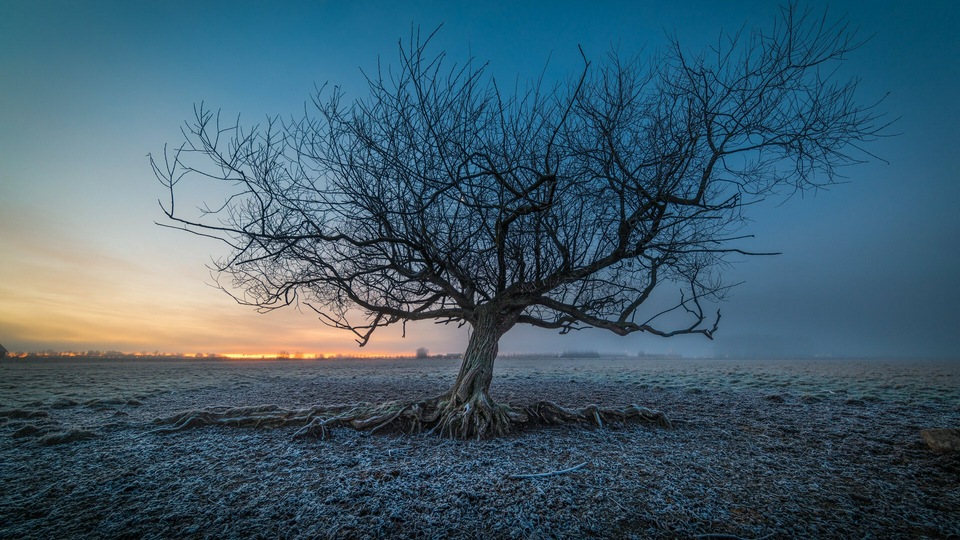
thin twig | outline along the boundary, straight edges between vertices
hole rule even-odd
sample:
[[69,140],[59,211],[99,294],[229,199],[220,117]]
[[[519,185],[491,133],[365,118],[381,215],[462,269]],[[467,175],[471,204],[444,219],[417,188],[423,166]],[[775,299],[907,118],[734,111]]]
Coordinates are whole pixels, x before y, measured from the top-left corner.
[[580,469],[587,465],[587,461],[566,469],[542,473],[530,474],[509,475],[509,478],[514,479],[536,478],[554,476],[572,472]]

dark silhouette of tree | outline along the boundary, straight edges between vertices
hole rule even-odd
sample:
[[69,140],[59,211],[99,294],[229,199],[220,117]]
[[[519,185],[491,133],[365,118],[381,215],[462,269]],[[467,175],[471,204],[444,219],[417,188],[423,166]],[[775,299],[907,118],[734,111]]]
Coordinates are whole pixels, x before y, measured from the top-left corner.
[[[350,102],[336,86],[320,88],[303,115],[247,128],[200,104],[184,131],[185,143],[150,164],[170,193],[163,209],[173,226],[223,241],[231,252],[215,265],[222,287],[241,303],[266,311],[297,303],[311,307],[325,324],[352,332],[362,347],[380,327],[427,319],[470,326],[471,332],[457,380],[446,395],[396,408],[357,411],[341,417],[361,428],[401,422],[410,429],[433,428],[449,435],[467,437],[501,434],[518,421],[621,417],[608,410],[569,410],[545,403],[522,411],[494,403],[488,394],[500,337],[518,323],[565,332],[590,326],[625,335],[640,331],[664,337],[697,333],[712,339],[721,316],[704,307],[728,291],[719,271],[729,253],[751,254],[738,246],[745,208],[773,193],[814,188],[834,182],[840,168],[869,156],[860,146],[881,134],[875,107],[855,100],[857,80],[835,80],[835,66],[860,44],[845,21],[835,23],[786,7],[770,30],[722,36],[716,46],[692,56],[677,42],[649,61],[611,54],[594,63],[584,56],[584,68],[565,83],[549,86],[540,81],[515,94],[506,93],[474,61],[452,65],[444,53],[432,54],[417,31],[400,48],[398,66],[367,77],[369,96]],[[227,197],[192,217],[181,212],[184,184],[220,182]],[[681,291],[672,307],[651,309],[651,295],[664,288]]]

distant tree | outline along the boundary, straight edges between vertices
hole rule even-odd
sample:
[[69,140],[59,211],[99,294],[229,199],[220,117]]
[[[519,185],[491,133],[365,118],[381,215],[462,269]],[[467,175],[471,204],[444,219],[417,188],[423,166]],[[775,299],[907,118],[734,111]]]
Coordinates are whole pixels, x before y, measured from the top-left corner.
[[421,347],[416,349],[416,353],[415,354],[416,358],[422,359],[425,358],[429,358],[429,352],[427,348]]
[[[201,104],[184,130],[185,142],[150,163],[170,195],[161,205],[172,226],[223,241],[231,252],[215,265],[224,289],[241,303],[266,311],[298,303],[311,307],[325,324],[353,332],[362,347],[378,328],[408,321],[431,320],[470,326],[471,332],[457,380],[445,395],[395,408],[360,409],[345,417],[356,427],[372,428],[390,423],[462,437],[504,434],[513,422],[614,417],[623,412],[571,410],[544,404],[522,410],[494,403],[489,394],[499,339],[518,323],[565,332],[591,326],[621,335],[642,332],[665,337],[696,333],[712,339],[720,317],[704,307],[728,291],[719,273],[728,254],[750,255],[737,243],[747,207],[775,192],[809,189],[834,182],[839,168],[867,157],[861,146],[881,133],[875,106],[855,100],[856,80],[836,80],[836,65],[860,44],[845,21],[833,23],[790,6],[767,31],[723,35],[714,47],[692,56],[677,42],[648,61],[611,54],[595,63],[584,58],[584,68],[565,83],[549,86],[537,81],[516,95],[507,93],[473,61],[451,65],[444,53],[428,53],[429,40],[415,32],[399,49],[399,66],[368,76],[369,96],[350,102],[338,87],[319,89],[303,116],[246,128]],[[217,181],[228,195],[195,215],[182,213],[184,185]],[[673,306],[652,305],[652,294],[663,289],[681,290]]]

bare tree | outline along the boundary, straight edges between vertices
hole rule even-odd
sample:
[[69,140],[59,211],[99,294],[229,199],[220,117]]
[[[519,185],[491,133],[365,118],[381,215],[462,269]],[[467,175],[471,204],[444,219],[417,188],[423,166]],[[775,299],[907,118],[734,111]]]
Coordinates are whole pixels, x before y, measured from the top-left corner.
[[[430,38],[415,33],[399,49],[399,66],[367,77],[369,97],[350,102],[337,87],[319,89],[304,115],[247,129],[200,104],[184,131],[185,143],[150,163],[170,194],[162,209],[175,227],[224,241],[231,253],[216,265],[224,289],[240,302],[266,311],[298,303],[311,307],[325,324],[353,332],[362,347],[378,328],[407,321],[430,320],[470,325],[471,332],[457,380],[445,395],[403,406],[339,413],[337,422],[372,428],[401,420],[408,429],[432,428],[449,435],[465,437],[501,434],[519,421],[622,417],[627,412],[572,410],[544,404],[522,410],[494,403],[488,394],[500,338],[517,323],[566,332],[591,326],[623,335],[640,332],[668,337],[686,333],[713,337],[720,315],[705,308],[728,290],[719,273],[727,254],[750,254],[739,247],[744,208],[780,190],[803,190],[834,182],[839,168],[869,156],[860,146],[882,132],[874,106],[855,101],[856,80],[835,80],[836,64],[860,44],[845,21],[834,23],[788,6],[768,31],[722,36],[716,46],[692,56],[677,42],[648,62],[612,54],[595,63],[584,58],[582,72],[553,87],[537,82],[518,94],[506,94],[477,63],[451,64],[444,53],[428,53]],[[226,199],[193,217],[180,212],[183,183],[217,181],[227,187]],[[672,307],[651,309],[651,294],[664,288],[681,291]]]

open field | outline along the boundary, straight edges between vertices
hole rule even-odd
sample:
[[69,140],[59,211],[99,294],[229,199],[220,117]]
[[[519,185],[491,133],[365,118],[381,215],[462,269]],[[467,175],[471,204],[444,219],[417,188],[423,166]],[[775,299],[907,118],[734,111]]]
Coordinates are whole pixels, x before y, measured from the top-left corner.
[[[487,441],[451,441],[428,435],[364,434],[340,428],[330,440],[291,439],[296,428],[262,429],[207,427],[166,435],[151,434],[152,421],[186,409],[273,404],[286,408],[425,397],[442,393],[455,379],[458,360],[148,361],[68,360],[4,361],[0,369],[0,538],[196,537],[227,538],[554,538],[686,538],[731,535],[743,538],[947,538],[960,536],[960,457],[931,453],[918,435],[922,428],[960,427],[960,362],[853,360],[713,360],[626,358],[570,359],[498,359],[493,397],[519,405],[545,399],[572,406],[594,403],[611,406],[637,404],[664,411],[677,423],[673,430],[636,425],[604,427],[568,426],[535,429]],[[532,478],[512,476],[560,470],[586,464],[566,474]]]

